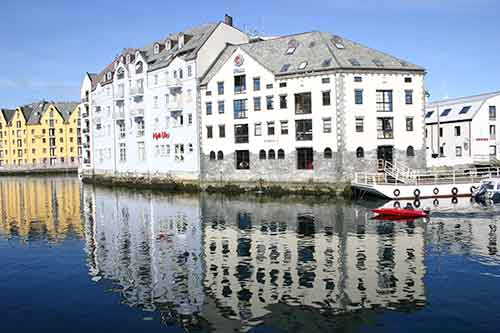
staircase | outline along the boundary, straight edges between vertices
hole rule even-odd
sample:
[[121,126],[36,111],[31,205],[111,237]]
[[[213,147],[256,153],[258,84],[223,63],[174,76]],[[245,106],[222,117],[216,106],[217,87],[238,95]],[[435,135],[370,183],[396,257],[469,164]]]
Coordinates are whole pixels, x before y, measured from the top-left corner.
[[386,182],[400,183],[407,184],[411,184],[416,182],[416,172],[403,164],[397,161],[393,162],[385,161],[382,160],[378,162],[383,164],[383,171],[386,178]]

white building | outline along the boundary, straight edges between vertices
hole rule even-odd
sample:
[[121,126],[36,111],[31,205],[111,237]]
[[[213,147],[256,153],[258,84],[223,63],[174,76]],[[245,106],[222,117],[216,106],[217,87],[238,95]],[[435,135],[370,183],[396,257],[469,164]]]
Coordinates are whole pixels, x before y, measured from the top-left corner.
[[[227,15],[224,23],[202,25],[179,33],[173,34],[142,49],[126,49],[110,64],[96,76],[87,76],[93,81],[89,101],[90,117],[82,119],[82,123],[89,122],[89,145],[83,169],[95,174],[123,175],[132,174],[136,176],[153,174],[176,177],[187,180],[198,180],[200,167],[199,160],[199,139],[197,109],[200,102],[197,81],[206,71],[228,43],[238,44],[248,42],[247,35],[232,26],[232,18]],[[88,89],[82,88],[83,100]],[[84,85],[88,84],[85,78]]]
[[496,112],[497,107],[500,103],[500,92],[496,92],[474,96],[452,99],[430,103],[426,108],[426,128],[425,132],[427,153],[427,166],[432,167],[447,166],[491,164],[497,161],[499,156],[498,147],[500,143],[496,134],[496,129],[499,125]]
[[425,89],[424,84],[425,69],[332,34],[320,32],[309,32],[227,47],[201,81],[202,155],[202,181],[227,181],[328,182],[349,179],[355,171],[377,171],[377,160],[400,161],[411,167],[425,167],[424,122]]

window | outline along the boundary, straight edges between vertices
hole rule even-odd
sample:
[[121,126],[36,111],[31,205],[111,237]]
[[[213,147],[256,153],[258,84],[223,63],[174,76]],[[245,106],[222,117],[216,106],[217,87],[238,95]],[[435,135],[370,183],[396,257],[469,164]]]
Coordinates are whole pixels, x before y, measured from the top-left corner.
[[490,125],[489,128],[490,138],[491,140],[495,140],[496,138],[496,126],[494,125]]
[[266,96],[266,106],[267,110],[273,110],[274,106],[273,101],[274,103],[274,96]]
[[269,121],[271,122],[267,122],[267,126],[268,134],[269,136],[273,136],[275,133],[275,125],[274,121]]
[[234,115],[234,119],[246,119],[247,117],[247,100],[245,99],[241,99],[239,100],[234,100],[233,103]]
[[153,99],[153,106],[154,108],[158,108],[158,96],[154,96]]
[[331,105],[331,102],[330,91],[324,91],[323,90],[322,95],[323,106],[327,106]]
[[136,63],[135,70],[136,74],[141,74],[143,71],[143,63],[140,61]]
[[332,159],[333,155],[331,148],[326,148],[324,149],[324,153],[323,155],[325,159]]
[[413,125],[413,117],[406,117],[406,131],[413,131],[414,126]]
[[244,75],[237,75],[239,76],[234,76],[234,91],[236,94],[240,93],[244,93],[246,90],[246,76]]
[[496,156],[496,147],[495,145],[491,145],[490,148],[490,156]]
[[183,161],[184,159],[184,144],[176,144],[174,148],[175,150],[175,160],[179,161]]
[[377,109],[375,109],[379,112],[391,112],[393,111],[393,107],[392,90],[377,90],[376,93],[376,97]]
[[496,106],[489,106],[489,119],[492,120],[496,120]]
[[443,128],[441,128],[443,127],[439,128],[439,136],[442,137],[443,137]]
[[287,107],[287,95],[280,95],[280,109],[286,109]]
[[364,130],[364,118],[362,117],[356,117],[355,120],[355,124],[356,132],[363,132]]
[[413,146],[408,146],[406,152],[407,156],[409,157],[413,157],[415,156],[415,152]]
[[356,105],[360,105],[363,104],[363,90],[361,89],[355,89],[355,103]]
[[323,118],[323,133],[331,133],[332,131],[332,122],[331,118]]
[[218,151],[217,156],[217,160],[222,160],[224,159],[224,155],[222,151]]
[[261,136],[262,134],[262,128],[261,123],[255,123],[254,128],[254,135],[257,136]]
[[261,160],[265,160],[266,158],[266,151],[262,149],[262,150],[259,151],[259,159]]
[[462,155],[462,147],[460,146],[456,146],[456,151],[455,149],[456,155],[456,157],[461,157]]
[[221,138],[225,138],[225,125],[219,125],[219,137]]
[[405,90],[405,103],[406,105],[410,105],[413,104],[413,90]]
[[254,106],[254,111],[260,111],[261,109],[261,97],[255,97],[253,98]]
[[362,77],[358,76],[355,76],[354,78],[354,82],[362,82]]
[[188,125],[192,125],[193,119],[192,115],[190,112],[188,115]]
[[326,77],[327,78],[322,78],[321,80],[322,84],[326,84],[330,83],[330,78]]
[[312,139],[312,120],[310,119],[307,119],[303,120],[297,120],[295,121],[296,129],[296,140],[299,141],[311,141]]
[[356,157],[359,158],[364,158],[364,149],[362,147],[358,147],[356,150]]
[[443,111],[440,116],[443,117],[447,116],[452,110],[451,108],[448,108],[444,110]]
[[207,102],[206,105],[206,113],[207,115],[211,115],[212,113],[212,104],[211,102]]
[[311,97],[311,93],[310,92],[306,93],[295,94],[295,113],[298,114],[308,114],[312,113]]
[[272,149],[271,148],[268,152],[268,159],[270,160],[272,160],[276,159],[275,151]]
[[284,135],[288,135],[288,121],[280,121],[281,127],[281,134]]
[[298,67],[299,70],[303,70],[307,67],[308,63],[307,61],[303,61],[305,62],[301,62]]
[[313,149],[311,148],[297,148],[297,169],[302,170],[312,170],[313,168]]
[[217,82],[217,87],[218,95],[223,95],[224,93],[224,82]]
[[224,101],[218,101],[218,113],[220,114],[224,114],[225,110],[225,105]]
[[411,83],[412,82],[412,78],[410,77],[405,77],[404,79],[405,83]]
[[256,91],[260,91],[261,87],[260,82],[260,78],[258,77],[254,78],[253,79],[253,90]]
[[426,113],[425,118],[430,118],[434,112],[435,111],[430,111]]
[[461,136],[461,128],[460,126],[456,126],[454,127],[455,135],[456,137]]
[[280,88],[283,88],[287,87],[287,83],[285,82],[280,82],[279,85]]
[[393,127],[393,118],[377,118],[377,123],[378,139],[392,139],[394,138]]
[[137,128],[137,137],[143,137],[145,133],[145,127],[144,120],[141,116],[140,118],[136,118]]
[[207,132],[207,138],[213,138],[213,127],[211,126],[206,126]]
[[283,149],[279,149],[277,154],[277,158],[280,160],[283,160],[285,158],[285,154]]
[[189,65],[187,66],[188,76],[189,77],[193,76],[192,75],[192,67],[193,66]]
[[138,153],[138,160],[140,161],[144,161],[145,159],[145,146],[144,142],[139,142],[137,143]]
[[463,107],[461,111],[460,110],[459,114],[466,114],[471,108],[471,106],[467,106]]
[[120,162],[125,162],[126,160],[126,144],[124,143],[120,143],[119,148],[120,146]]
[[155,44],[154,47],[154,55],[158,54],[160,51],[160,46],[159,44]]
[[249,160],[250,155],[248,150],[238,150],[240,151],[236,151],[236,169],[242,170],[246,170],[250,169],[250,158]]
[[216,153],[214,151],[210,151],[209,155],[209,159],[212,161],[216,159]]
[[238,124],[240,125],[235,125],[235,143],[248,143],[249,141],[249,135],[248,128],[248,124]]
[[273,88],[273,84],[272,83],[270,84],[266,84],[266,89],[272,89]]

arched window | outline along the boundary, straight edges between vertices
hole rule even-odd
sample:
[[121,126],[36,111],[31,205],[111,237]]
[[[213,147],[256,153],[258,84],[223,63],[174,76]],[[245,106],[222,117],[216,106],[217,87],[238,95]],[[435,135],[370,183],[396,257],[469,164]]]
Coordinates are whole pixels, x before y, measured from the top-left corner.
[[112,74],[113,73],[109,72],[107,74],[107,80],[111,80],[112,76]]
[[415,156],[415,152],[413,146],[409,146],[408,145],[407,150],[406,152],[408,157],[413,157]]
[[275,153],[276,152],[272,149],[271,148],[268,152],[268,159],[271,160],[271,159],[274,160],[276,158]]
[[155,55],[159,53],[160,49],[160,46],[157,42],[154,46],[154,53]]
[[264,150],[260,150],[259,155],[259,159],[261,160],[265,160],[266,158],[266,151]]
[[222,151],[218,151],[217,156],[217,160],[222,160],[224,159],[224,155]]
[[324,153],[324,158],[327,159],[332,159],[332,152],[331,148],[325,148]]
[[143,72],[143,65],[142,61],[140,61],[136,63],[135,71],[137,75],[138,74],[139,74]]
[[214,151],[211,151],[209,156],[210,160],[214,160],[216,159],[216,155]]
[[364,158],[364,149],[362,147],[358,147],[356,150],[356,157],[359,158]]
[[117,79],[123,79],[124,77],[124,70],[123,68],[119,68],[117,74]]
[[127,64],[131,62],[131,55],[129,54],[127,54],[126,58],[126,62]]
[[277,155],[278,159],[285,159],[285,154],[283,149],[279,149]]

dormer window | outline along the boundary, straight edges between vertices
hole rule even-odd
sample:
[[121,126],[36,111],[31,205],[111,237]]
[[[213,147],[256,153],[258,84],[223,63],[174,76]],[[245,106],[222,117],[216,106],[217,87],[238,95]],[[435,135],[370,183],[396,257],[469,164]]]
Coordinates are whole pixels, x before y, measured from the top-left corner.
[[154,46],[154,50],[153,51],[154,55],[155,55],[159,54],[160,50],[160,46],[157,42]]
[[167,39],[165,42],[165,47],[168,51],[169,50],[172,48],[172,43],[170,39]]
[[298,68],[300,69],[298,70],[304,70],[307,66],[308,62],[307,61],[303,61],[305,62],[300,63]]
[[123,63],[125,62],[125,57],[122,55],[120,58],[120,62]]
[[135,70],[136,74],[141,74],[143,71],[143,65],[142,61],[140,61],[136,63],[136,65]]
[[178,37],[178,45],[179,49],[183,47],[184,46],[185,38],[184,34],[180,34]]
[[123,68],[119,68],[117,72],[117,79],[120,80],[124,78],[124,70]]
[[107,74],[107,80],[111,80],[112,78],[112,74],[113,73],[109,72]]
[[140,51],[137,51],[135,55],[136,59],[139,59],[140,53]]
[[126,57],[126,62],[128,65],[131,61],[131,57],[129,53]]

